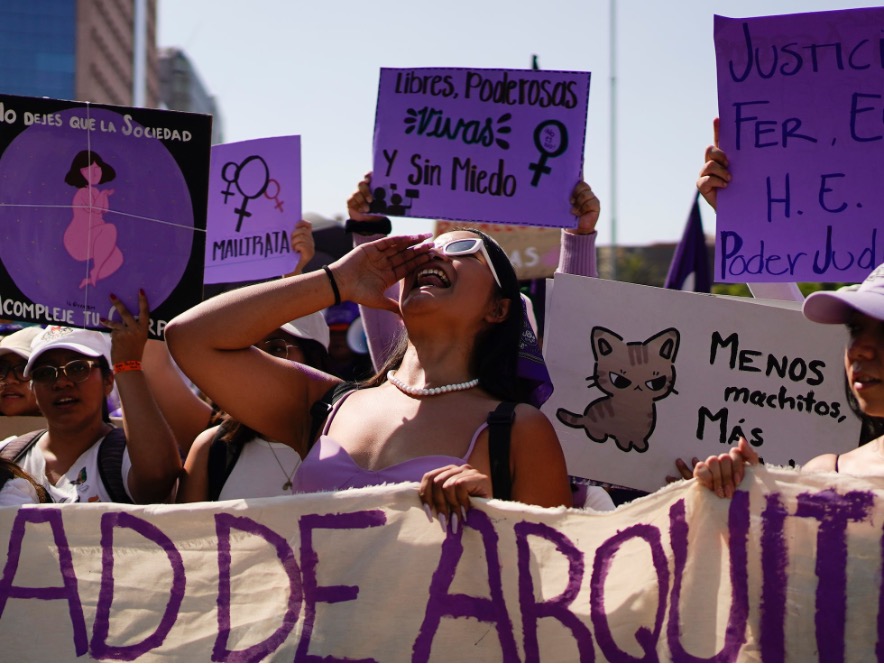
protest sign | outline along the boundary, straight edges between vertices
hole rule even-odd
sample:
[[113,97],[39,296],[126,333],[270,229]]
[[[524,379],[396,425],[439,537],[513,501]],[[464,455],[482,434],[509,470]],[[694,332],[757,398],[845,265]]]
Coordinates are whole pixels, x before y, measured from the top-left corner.
[[545,357],[555,390],[542,409],[554,424],[566,456],[569,474],[649,491],[656,490],[675,469],[675,458],[702,458],[727,451],[743,435],[766,462],[782,465],[802,464],[820,453],[846,451],[857,446],[860,424],[847,405],[843,359],[846,329],[808,322],[793,305],[760,304],[745,298],[724,298],[557,273],[547,319]]
[[884,158],[884,68],[881,53],[884,7],[743,19],[715,16],[715,42],[717,62],[721,147],[728,156],[733,179],[718,197],[715,282],[860,281],[884,259],[884,189],[880,185],[880,166]]
[[590,77],[588,72],[445,68],[381,69],[374,137],[372,212],[389,215],[574,228],[577,220],[570,212],[569,198],[582,173]]
[[435,227],[435,236],[461,228],[475,228],[489,235],[499,243],[506,253],[516,272],[517,278],[521,281],[551,277],[558,265],[562,232],[558,229],[515,226],[511,225],[437,221]]
[[298,254],[291,249],[290,233],[301,217],[300,136],[283,136],[212,146],[208,207],[208,218],[205,259],[205,283],[213,284],[261,280],[278,277],[293,271],[298,261]]
[[445,531],[420,508],[415,485],[256,500],[145,507],[102,504],[0,509],[0,635],[4,658],[13,661],[491,661],[872,661],[879,658],[884,628],[879,609],[884,484],[835,475],[802,476],[790,470],[751,469],[733,500],[720,499],[694,483],[680,483],[609,513],[539,509],[513,503],[477,500],[462,529]]
[[3,95],[0,99],[0,317],[36,323],[104,329],[99,320],[116,314],[108,297],[113,292],[134,312],[138,312],[137,290],[145,289],[151,308],[151,336],[160,337],[166,320],[201,300],[211,116]]

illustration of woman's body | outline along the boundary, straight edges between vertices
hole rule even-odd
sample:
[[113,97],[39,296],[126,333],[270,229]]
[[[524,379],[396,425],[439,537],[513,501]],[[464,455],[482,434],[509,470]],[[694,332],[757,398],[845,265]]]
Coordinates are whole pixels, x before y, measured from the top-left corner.
[[117,230],[113,224],[105,222],[104,214],[109,208],[109,197],[114,193],[113,189],[100,190],[95,186],[115,179],[116,174],[113,168],[101,160],[96,152],[82,151],[75,156],[64,182],[78,188],[73,199],[73,216],[64,234],[64,245],[70,256],[77,261],[93,261],[89,275],[82,280],[79,287],[83,288],[87,285],[95,286],[99,280],[106,278],[118,270],[124,262],[122,251],[116,246]]

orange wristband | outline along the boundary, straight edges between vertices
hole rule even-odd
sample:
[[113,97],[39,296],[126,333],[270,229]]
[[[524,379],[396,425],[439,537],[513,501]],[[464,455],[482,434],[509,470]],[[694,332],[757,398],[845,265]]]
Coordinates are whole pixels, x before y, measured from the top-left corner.
[[142,365],[141,361],[135,360],[130,361],[126,361],[118,362],[113,365],[113,372],[115,375],[121,373],[131,371],[142,371]]

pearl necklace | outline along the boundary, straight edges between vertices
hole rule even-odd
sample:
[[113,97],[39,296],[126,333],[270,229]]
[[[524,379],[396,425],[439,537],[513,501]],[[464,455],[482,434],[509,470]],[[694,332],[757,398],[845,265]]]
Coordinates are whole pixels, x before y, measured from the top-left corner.
[[410,396],[419,397],[431,396],[467,390],[474,388],[479,384],[479,379],[475,378],[465,382],[446,385],[430,388],[414,388],[406,384],[395,377],[395,372],[391,370],[387,372],[387,379],[402,392]]

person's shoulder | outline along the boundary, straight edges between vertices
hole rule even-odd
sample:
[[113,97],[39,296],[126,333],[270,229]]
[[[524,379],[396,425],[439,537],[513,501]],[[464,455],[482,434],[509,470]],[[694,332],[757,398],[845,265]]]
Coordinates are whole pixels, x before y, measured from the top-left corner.
[[853,451],[844,455],[840,455],[832,453],[828,453],[817,456],[811,459],[800,467],[801,472],[838,472],[839,457],[843,459],[856,451]]
[[553,426],[546,415],[533,405],[521,403],[516,406],[513,433],[513,440],[539,441],[554,441],[558,447],[559,442]]

